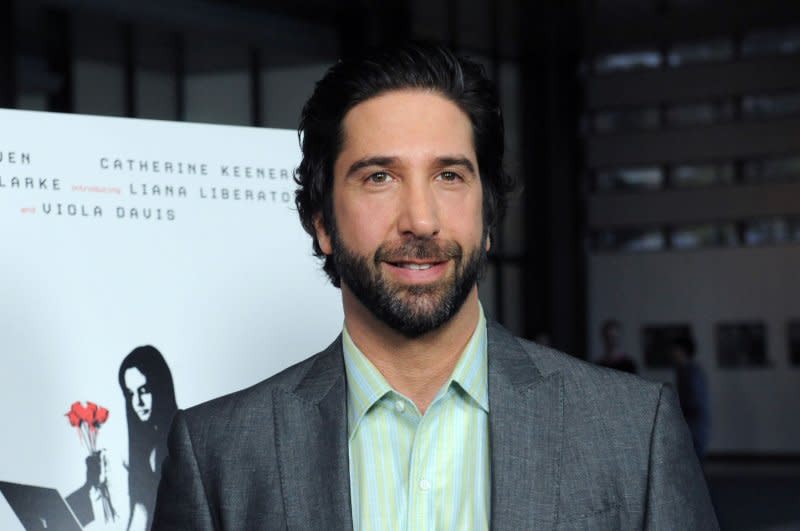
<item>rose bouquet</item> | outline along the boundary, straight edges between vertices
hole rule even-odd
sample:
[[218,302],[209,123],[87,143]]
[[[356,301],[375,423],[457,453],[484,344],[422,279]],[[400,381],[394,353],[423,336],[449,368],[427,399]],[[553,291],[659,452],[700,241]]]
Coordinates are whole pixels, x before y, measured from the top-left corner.
[[97,451],[97,437],[99,429],[108,419],[110,413],[107,409],[87,400],[86,407],[79,402],[74,402],[66,415],[70,425],[76,428],[79,439],[89,453],[86,461],[88,470],[87,479],[91,486],[97,489],[102,503],[105,520],[107,522],[116,518],[116,513],[113,507],[108,486],[105,457],[102,451]]
[[92,402],[87,402],[85,407],[79,402],[74,402],[66,415],[69,419],[70,425],[76,428],[78,433],[79,438],[84,446],[91,454],[97,451],[96,447],[97,435],[99,428],[108,420],[109,412],[107,409]]

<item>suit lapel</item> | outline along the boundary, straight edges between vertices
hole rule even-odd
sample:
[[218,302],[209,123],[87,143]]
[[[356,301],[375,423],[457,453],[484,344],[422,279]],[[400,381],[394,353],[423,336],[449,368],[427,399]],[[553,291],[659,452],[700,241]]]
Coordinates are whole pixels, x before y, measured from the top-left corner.
[[352,529],[352,521],[350,499],[346,404],[346,384],[340,337],[325,350],[317,355],[310,369],[294,390],[277,392],[273,402],[275,423],[276,442],[287,525],[291,530],[324,529],[329,530]]
[[563,396],[562,377],[558,372],[544,377],[518,342],[510,333],[495,323],[490,323],[488,331],[490,429],[492,484],[491,509],[491,528],[496,531],[549,527],[555,523],[557,515],[559,472],[563,431]]

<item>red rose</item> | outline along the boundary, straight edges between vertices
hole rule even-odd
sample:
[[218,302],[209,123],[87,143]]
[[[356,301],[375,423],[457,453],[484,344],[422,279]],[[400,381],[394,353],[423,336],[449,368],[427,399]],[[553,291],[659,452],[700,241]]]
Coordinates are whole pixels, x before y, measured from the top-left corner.
[[99,407],[96,414],[96,423],[98,426],[106,422],[108,418],[109,414],[109,412],[106,408],[100,407]]
[[88,409],[79,402],[75,402],[72,406],[71,411],[75,413],[79,418],[81,422],[89,422],[91,417],[90,416]]
[[71,407],[69,414],[74,415],[78,418],[79,423],[84,422],[87,420],[86,410],[84,406],[79,402],[74,402]]
[[76,427],[78,427],[80,423],[80,419],[76,413],[75,413],[71,410],[65,415],[67,416],[71,426]]
[[106,422],[109,416],[109,410],[92,402],[87,402],[87,406],[83,406],[80,402],[74,402],[66,415],[70,423],[74,427],[80,427],[82,423],[86,423],[87,427],[93,430],[99,427]]

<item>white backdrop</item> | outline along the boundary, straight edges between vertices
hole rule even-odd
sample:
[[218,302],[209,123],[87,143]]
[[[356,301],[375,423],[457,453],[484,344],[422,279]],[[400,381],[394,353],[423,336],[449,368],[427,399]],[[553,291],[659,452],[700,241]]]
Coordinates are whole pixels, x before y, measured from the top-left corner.
[[[0,110],[0,351],[2,355],[0,394],[6,411],[0,444],[0,480],[56,488],[64,497],[84,483],[86,453],[64,415],[73,401],[93,401],[111,410],[109,420],[99,431],[98,447],[106,448],[110,461],[110,486],[123,529],[128,516],[127,483],[123,462],[127,459],[125,402],[116,377],[121,360],[135,347],[150,343],[163,354],[172,372],[178,406],[183,408],[250,385],[324,348],[340,330],[342,321],[339,292],[327,283],[294,210],[292,171],[300,158],[295,131]],[[0,495],[0,529],[22,529],[5,499]]]

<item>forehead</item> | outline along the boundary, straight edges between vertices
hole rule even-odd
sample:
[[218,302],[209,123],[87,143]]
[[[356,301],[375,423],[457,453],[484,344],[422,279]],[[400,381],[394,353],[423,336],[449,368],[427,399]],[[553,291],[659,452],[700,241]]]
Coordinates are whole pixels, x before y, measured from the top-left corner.
[[468,116],[453,102],[438,92],[421,89],[405,89],[383,93],[358,104],[348,111],[343,120],[343,144],[340,158],[358,158],[363,156],[382,155],[401,157],[412,159],[429,156],[460,155],[468,157],[475,163],[475,153],[472,126]]
[[124,380],[127,387],[132,390],[136,389],[146,383],[146,377],[139,369],[135,367],[131,367],[125,371],[124,376]]

